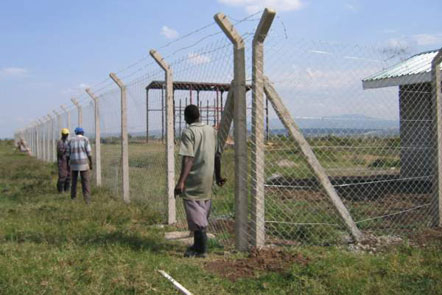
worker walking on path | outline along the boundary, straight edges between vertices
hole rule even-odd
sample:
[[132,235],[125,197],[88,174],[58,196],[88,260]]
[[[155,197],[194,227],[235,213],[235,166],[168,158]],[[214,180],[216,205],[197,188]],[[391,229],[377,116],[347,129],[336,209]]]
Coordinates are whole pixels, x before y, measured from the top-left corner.
[[58,174],[57,189],[59,193],[65,192],[69,190],[70,186],[70,168],[68,158],[68,141],[69,131],[66,127],[61,130],[61,139],[57,141],[57,156]]
[[92,164],[91,147],[88,138],[84,136],[84,130],[80,127],[76,127],[75,132],[76,136],[69,140],[68,145],[68,156],[72,175],[71,198],[73,201],[76,198],[77,184],[78,177],[80,173],[82,190],[84,199],[87,204],[89,204],[91,200],[90,191],[90,170],[92,170]]
[[208,218],[210,213],[211,207],[212,188],[215,176],[217,185],[222,186],[226,181],[221,175],[221,157],[217,142],[217,135],[216,130],[212,127],[200,122],[200,115],[198,107],[194,105],[188,105],[184,112],[185,120],[189,127],[184,130],[181,137],[181,144],[179,153],[182,157],[182,166],[179,180],[175,188],[175,195],[179,195],[183,197],[184,206],[186,214],[189,230],[194,232],[194,244],[186,250],[184,257],[207,257],[207,236]]

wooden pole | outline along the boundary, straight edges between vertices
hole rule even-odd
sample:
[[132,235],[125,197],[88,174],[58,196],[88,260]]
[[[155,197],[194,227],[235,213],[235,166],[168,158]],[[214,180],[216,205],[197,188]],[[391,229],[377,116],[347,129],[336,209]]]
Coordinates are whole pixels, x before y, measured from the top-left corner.
[[248,175],[247,142],[246,98],[245,77],[245,45],[243,40],[232,24],[224,14],[219,13],[214,16],[215,20],[225,34],[233,44],[234,64],[234,79],[233,83],[234,103],[234,127],[235,149],[235,240],[236,248],[241,251],[248,250]]
[[127,108],[126,87],[121,80],[117,77],[115,73],[110,73],[109,75],[112,80],[120,87],[121,93],[121,142],[122,174],[123,198],[124,202],[129,203],[130,201],[129,171],[128,150],[128,143],[127,120]]

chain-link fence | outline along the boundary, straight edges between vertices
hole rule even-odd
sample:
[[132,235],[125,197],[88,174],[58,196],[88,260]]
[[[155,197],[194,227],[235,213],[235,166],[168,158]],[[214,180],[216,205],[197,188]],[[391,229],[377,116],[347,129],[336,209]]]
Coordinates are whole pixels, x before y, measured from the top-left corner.
[[[174,202],[170,194],[171,176],[178,180],[182,160],[178,154],[181,134],[186,127],[183,110],[189,103],[199,106],[202,122],[218,129],[218,139],[222,149],[222,174],[228,178],[224,187],[215,187],[209,229],[220,243],[242,249],[249,246],[314,244],[321,245],[338,243],[350,236],[356,239],[367,233],[405,236],[421,228],[439,224],[439,138],[441,133],[439,108],[440,88],[440,69],[432,72],[432,65],[439,66],[441,57],[437,50],[412,56],[386,48],[353,45],[297,39],[277,17],[272,25],[274,15],[266,9],[262,19],[256,14],[231,23],[221,14],[216,21],[157,49],[164,55],[171,74],[167,80],[164,70],[149,56],[116,73],[124,85],[122,89],[109,79],[92,89],[99,101],[95,106],[89,98],[82,108],[83,124],[93,144],[98,143],[95,131],[95,107],[99,108],[99,122],[101,129],[101,167],[102,185],[110,189],[115,198],[124,195],[124,142],[122,138],[122,111],[127,115],[129,193],[131,201],[145,203],[164,216],[164,221],[176,220],[176,228],[186,228],[186,220],[181,201]],[[23,133],[39,158],[49,160],[47,144],[52,136],[47,121],[42,121]],[[78,109],[73,107],[61,115],[62,124],[72,129],[78,125]],[[172,104],[168,106],[167,82],[172,86]],[[173,149],[168,148],[167,138],[173,132]],[[122,107],[122,94],[127,95],[126,105]],[[173,159],[175,165],[168,165],[168,159]]]

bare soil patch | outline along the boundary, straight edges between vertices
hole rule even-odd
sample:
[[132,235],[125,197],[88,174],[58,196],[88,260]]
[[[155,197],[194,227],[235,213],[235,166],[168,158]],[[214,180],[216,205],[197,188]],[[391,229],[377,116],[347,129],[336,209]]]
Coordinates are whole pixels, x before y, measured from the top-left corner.
[[442,248],[442,227],[438,227],[436,228],[428,228],[421,231],[410,237],[411,242],[416,245],[422,247],[426,247],[432,245],[434,245],[440,248]]
[[281,249],[270,248],[260,249],[251,249],[250,255],[246,258],[240,259],[223,259],[207,262],[203,267],[209,272],[224,277],[232,281],[235,281],[241,278],[248,278],[255,277],[258,273],[265,272],[283,272],[291,265],[295,263],[306,265],[309,263],[309,259],[301,254],[293,254]]

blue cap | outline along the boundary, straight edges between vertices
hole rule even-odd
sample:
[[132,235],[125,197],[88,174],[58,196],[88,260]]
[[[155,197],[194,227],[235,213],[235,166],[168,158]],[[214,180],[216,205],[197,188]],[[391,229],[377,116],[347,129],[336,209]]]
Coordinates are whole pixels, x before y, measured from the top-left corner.
[[75,131],[74,129],[75,134],[84,134],[84,132],[83,128],[79,127],[77,127],[76,129],[75,127]]

